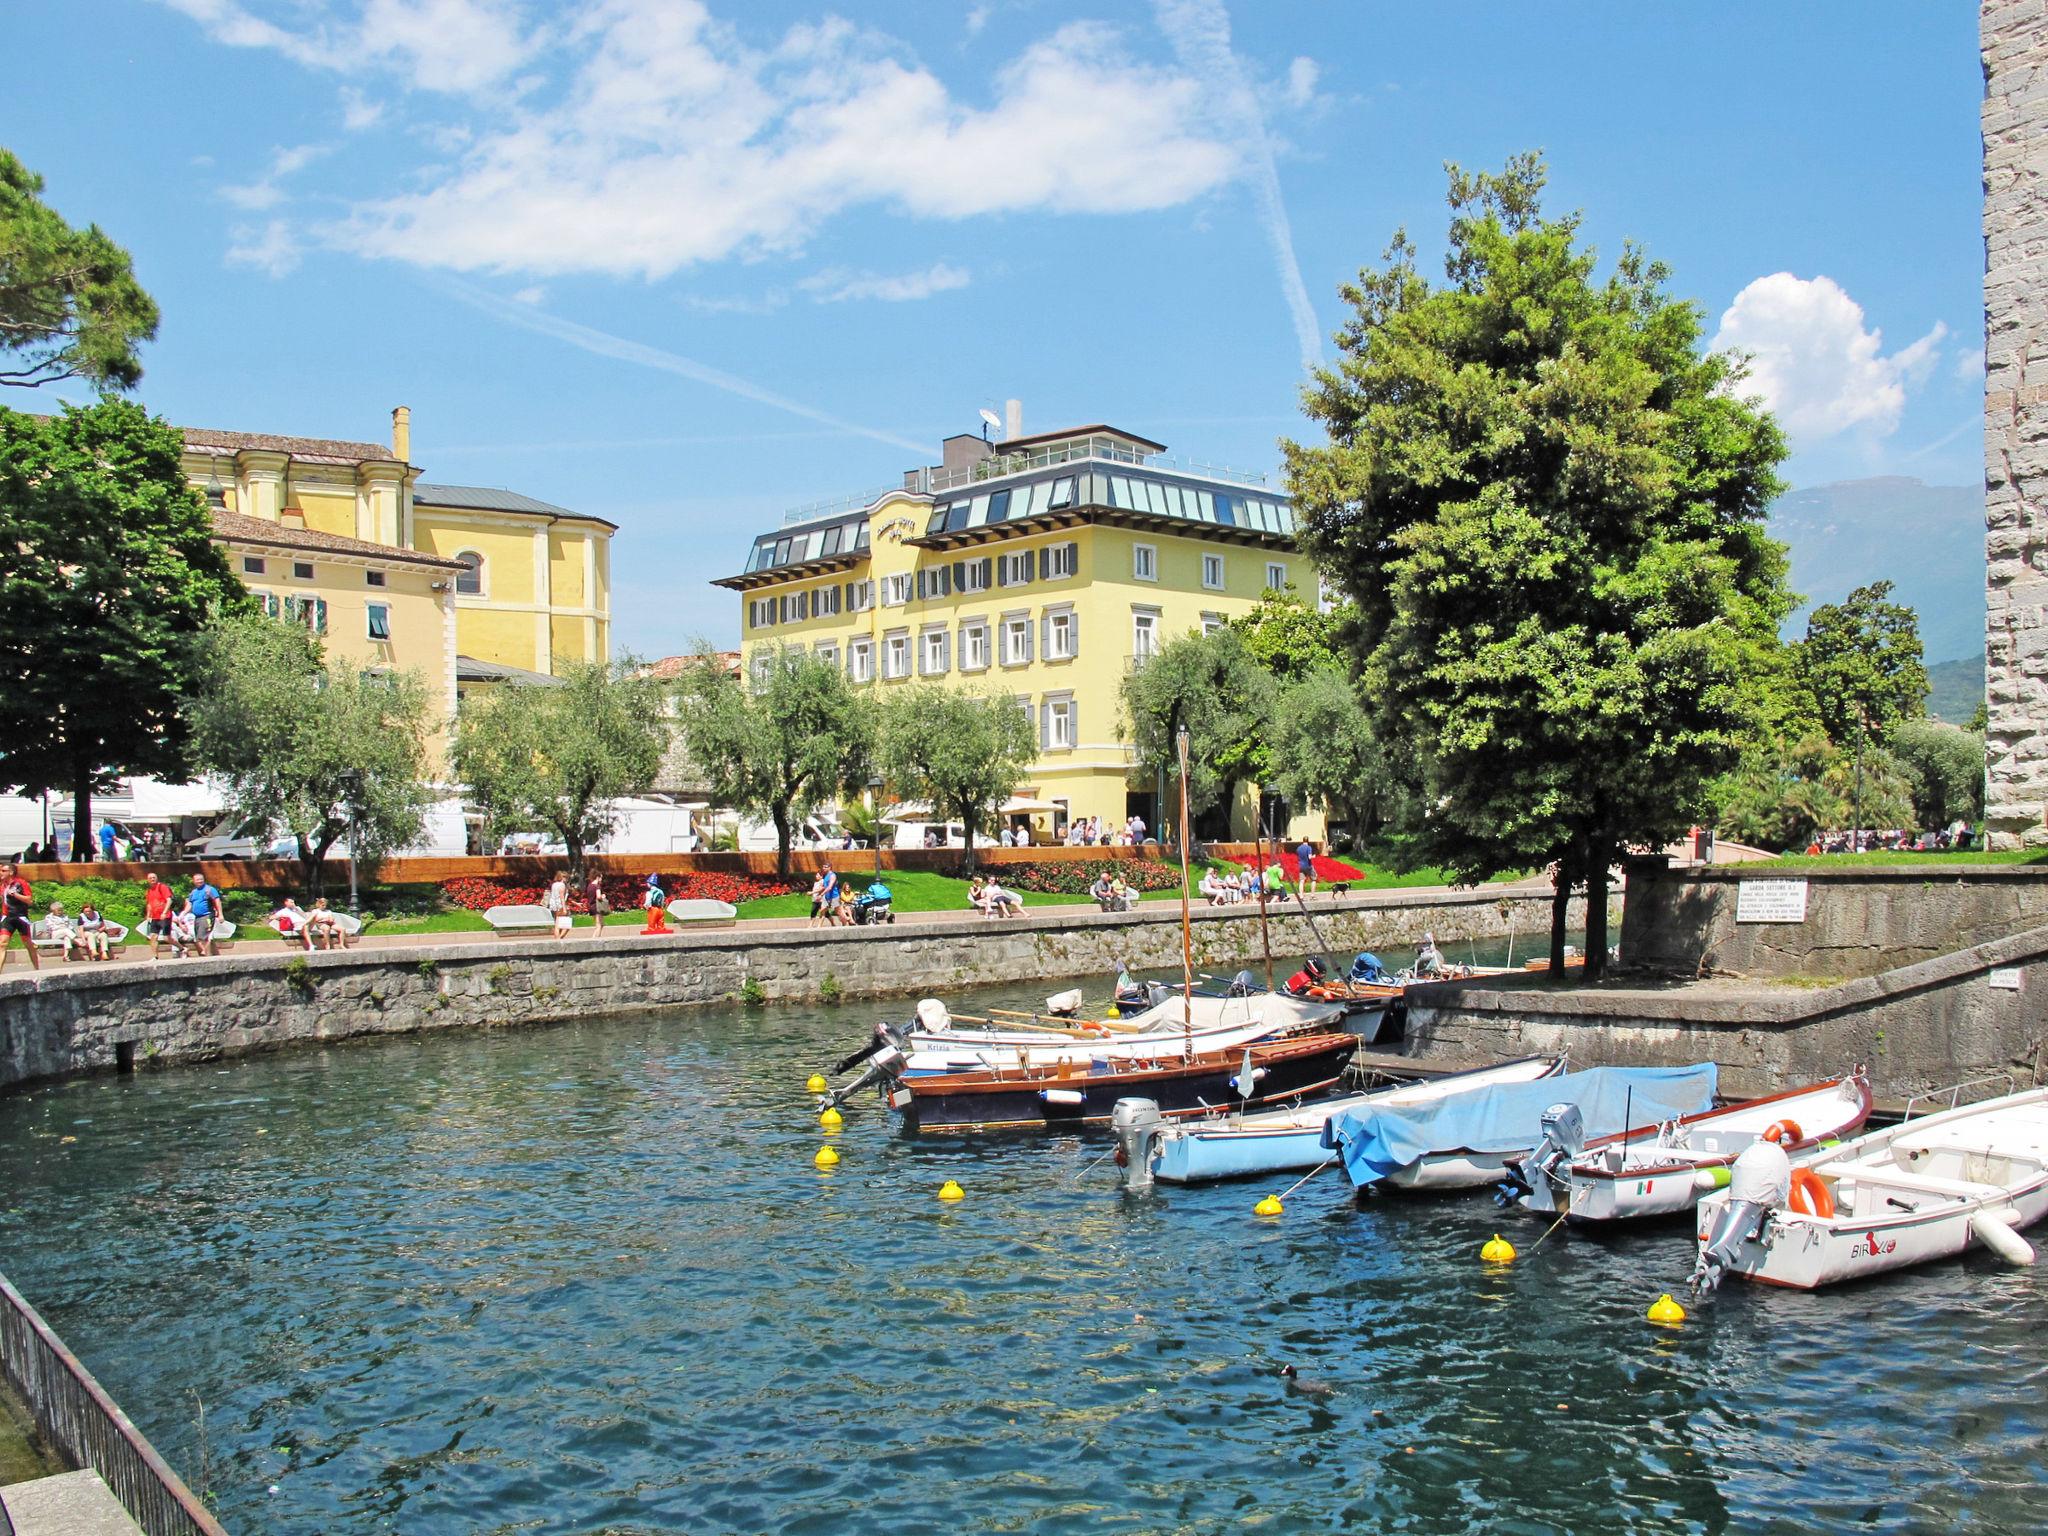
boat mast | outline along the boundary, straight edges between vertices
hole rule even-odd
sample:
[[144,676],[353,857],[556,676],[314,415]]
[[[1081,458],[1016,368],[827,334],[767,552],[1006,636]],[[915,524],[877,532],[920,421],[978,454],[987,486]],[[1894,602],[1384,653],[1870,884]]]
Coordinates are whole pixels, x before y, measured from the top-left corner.
[[1187,799],[1187,787],[1189,768],[1189,734],[1184,722],[1176,730],[1176,746],[1179,774],[1179,836],[1182,874],[1181,913],[1184,970],[1183,1003],[1184,1056],[1192,1057],[1192,960],[1189,873],[1189,821]]
[[[1264,872],[1255,862],[1254,872],[1258,885],[1258,908],[1268,994],[1276,992],[1274,967],[1270,944]],[[1257,836],[1255,846],[1263,856],[1266,818],[1262,815],[1255,829]],[[1278,831],[1274,835],[1274,858],[1278,856]]]

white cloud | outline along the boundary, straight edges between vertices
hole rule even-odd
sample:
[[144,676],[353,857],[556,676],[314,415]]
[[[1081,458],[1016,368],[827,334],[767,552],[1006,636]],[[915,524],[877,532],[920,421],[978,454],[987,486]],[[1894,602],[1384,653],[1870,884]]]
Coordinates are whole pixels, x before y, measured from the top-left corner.
[[343,112],[343,123],[346,130],[352,132],[360,131],[375,125],[382,117],[384,108],[382,103],[369,100],[362,91],[352,86],[344,86],[340,94]]
[[256,182],[223,186],[219,195],[234,207],[249,211],[261,211],[275,207],[286,199],[281,183],[327,152],[326,147],[319,145],[304,145],[274,150],[270,169]]
[[1319,66],[1313,58],[1299,55],[1291,61],[1287,79],[1286,96],[1290,105],[1298,108],[1310,105],[1314,100],[1320,74]]
[[538,305],[544,301],[546,294],[545,287],[538,285],[530,285],[515,292],[512,297],[515,302],[528,305]]
[[1232,48],[1229,18],[1222,0],[1154,0],[1157,19],[1184,68],[1202,82],[1216,120],[1227,125],[1233,139],[1245,147],[1245,162],[1260,219],[1268,238],[1305,369],[1319,364],[1322,351],[1322,334],[1302,278],[1291,235],[1291,225],[1280,190],[1274,151],[1257,95],[1250,86]]
[[272,278],[281,278],[297,267],[301,258],[301,248],[291,229],[283,219],[271,219],[261,226],[236,226],[225,258],[232,264],[254,267]]
[[920,300],[940,292],[965,288],[971,280],[967,270],[941,262],[925,270],[892,275],[829,269],[798,281],[797,287],[819,303],[861,300],[896,302]]
[[985,27],[992,13],[992,4],[983,3],[971,6],[965,18],[965,29],[969,37],[977,36]]
[[468,124],[442,124],[445,145],[466,125],[475,135],[450,165],[428,168],[411,192],[363,201],[322,238],[357,253],[446,269],[546,275],[591,272],[658,278],[699,262],[794,253],[832,216],[863,206],[944,221],[1004,212],[1123,213],[1176,207],[1221,187],[1245,168],[1236,131],[1215,121],[1210,81],[1138,59],[1116,29],[1087,22],[1063,26],[999,68],[983,97],[965,100],[895,43],[835,17],[795,26],[766,48],[749,44],[698,0],[595,0],[549,28],[530,26],[508,0],[347,0],[359,8],[289,29],[256,19],[233,0],[165,0],[239,46],[271,46],[329,69],[376,63],[417,87],[474,93]]
[[699,313],[719,315],[735,314],[761,316],[776,312],[787,305],[790,296],[784,289],[775,288],[757,296],[742,295],[712,296],[689,294],[682,299],[685,306]]
[[1741,387],[1762,397],[1794,439],[1822,439],[1859,426],[1881,437],[1897,429],[1909,389],[1922,382],[1935,363],[1947,326],[1939,323],[1912,344],[1885,357],[1881,330],[1866,327],[1864,311],[1838,284],[1823,275],[1808,280],[1781,272],[1752,281],[1722,316],[1713,349],[1750,352],[1750,374]]
[[1962,351],[1958,356],[1954,365],[1954,376],[1960,381],[1982,387],[1984,382],[1986,366],[1986,350],[1982,345]]

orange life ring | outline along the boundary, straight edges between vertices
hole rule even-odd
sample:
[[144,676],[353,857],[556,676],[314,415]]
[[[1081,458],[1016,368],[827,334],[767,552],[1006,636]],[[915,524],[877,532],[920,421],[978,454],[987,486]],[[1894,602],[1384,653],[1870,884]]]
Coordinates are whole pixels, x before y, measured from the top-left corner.
[[1792,1170],[1789,1197],[1790,1208],[1796,1213],[1810,1214],[1823,1219],[1833,1218],[1836,1213],[1834,1201],[1826,1185],[1812,1169],[1802,1167]]
[[1762,1139],[1767,1142],[1773,1142],[1783,1147],[1789,1147],[1798,1143],[1804,1139],[1802,1129],[1795,1120],[1781,1119],[1772,1123],[1763,1133]]

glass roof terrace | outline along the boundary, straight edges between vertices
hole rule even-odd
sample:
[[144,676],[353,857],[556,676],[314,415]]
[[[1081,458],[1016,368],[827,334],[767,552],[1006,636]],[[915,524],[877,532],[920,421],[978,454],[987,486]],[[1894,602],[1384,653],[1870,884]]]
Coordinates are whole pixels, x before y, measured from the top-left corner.
[[949,494],[936,492],[923,538],[910,541],[927,548],[948,548],[1085,522],[1102,522],[1203,536],[1231,542],[1291,546],[1295,531],[1290,498],[1285,493],[1153,463],[1129,463],[1090,455],[967,484]]

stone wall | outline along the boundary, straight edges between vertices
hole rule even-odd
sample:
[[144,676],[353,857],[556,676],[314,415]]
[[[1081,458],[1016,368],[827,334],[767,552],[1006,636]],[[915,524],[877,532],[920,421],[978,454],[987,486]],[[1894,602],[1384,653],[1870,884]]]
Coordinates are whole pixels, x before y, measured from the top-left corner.
[[1406,1050],[1420,1058],[1462,1062],[1567,1051],[1575,1065],[1677,1065],[1710,1059],[1719,1064],[1721,1095],[1742,1099],[1828,1078],[1864,1063],[1878,1098],[1893,1101],[1955,1083],[2006,1071],[2031,1080],[2041,1071],[2048,1024],[2041,1001],[2048,992],[2048,926],[1828,988],[1712,983],[1665,988],[1547,988],[1536,982],[1439,984],[1410,994]]
[[2048,843],[2048,537],[2043,521],[2043,474],[2048,471],[2048,14],[2038,0],[1984,0],[1980,12],[1980,40],[1986,83],[1981,122],[1983,140],[1986,333],[1985,430],[1987,554],[1987,837],[1994,848]]
[[[16,974],[0,980],[0,1086],[132,1064],[201,1060],[307,1042],[450,1027],[503,1027],[636,1009],[715,1003],[737,998],[750,981],[766,1000],[814,998],[831,989],[851,998],[916,995],[1011,981],[1027,1001],[1047,982],[1082,976],[1106,978],[1121,960],[1146,971],[1179,967],[1182,936],[1176,907],[1130,914],[1106,914],[1085,908],[1035,909],[1027,919],[988,923],[902,921],[882,935],[866,930],[710,930],[656,940],[637,937],[495,940],[444,946],[371,947],[299,957],[241,955]],[[1358,948],[1411,946],[1430,928],[1455,957],[1457,940],[1520,933],[1535,947],[1548,926],[1548,892],[1381,892],[1316,903],[1313,925],[1298,913],[1271,921],[1275,963],[1289,971],[1312,949],[1345,957]],[[1191,928],[1196,965],[1214,974],[1262,964],[1256,911],[1198,910]]]
[[[1817,867],[1799,870],[1744,870],[1741,866],[1661,870],[1651,861],[1630,864],[1620,953],[1627,968],[1687,976],[1716,973],[1750,977],[1805,976],[1837,979],[1868,976],[2022,931],[2048,920],[2048,869],[2002,866]],[[1737,890],[1745,880],[1803,878],[1809,883],[1805,923],[1736,923]]]

